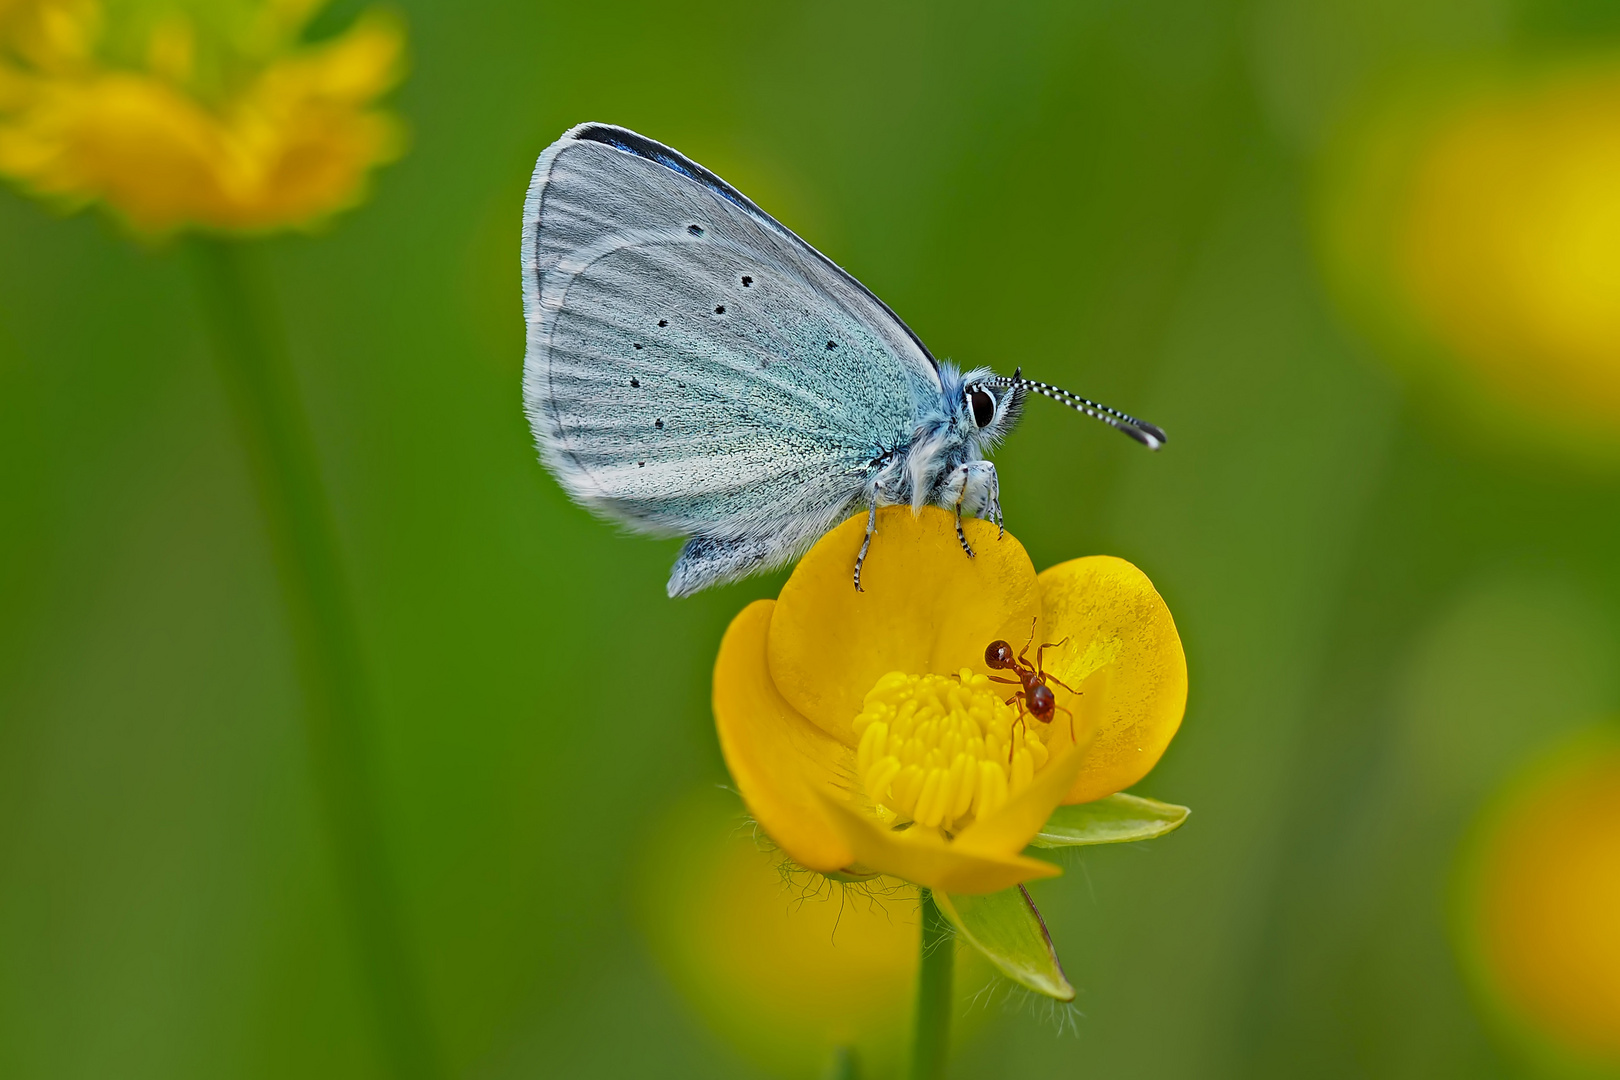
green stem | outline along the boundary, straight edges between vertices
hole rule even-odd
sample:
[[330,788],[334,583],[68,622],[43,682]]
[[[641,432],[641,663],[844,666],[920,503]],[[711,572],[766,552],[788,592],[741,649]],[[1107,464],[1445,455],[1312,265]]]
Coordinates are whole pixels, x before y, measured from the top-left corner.
[[910,1080],[942,1080],[946,1075],[952,1007],[952,984],[954,960],[953,929],[936,904],[929,889],[922,891],[922,921]]
[[245,243],[193,238],[187,252],[223,381],[234,409],[275,558],[303,692],[303,724],[321,816],[335,861],[337,882],[388,1071],[403,1080],[434,1080],[443,1075],[404,940],[402,921],[384,846],[367,746],[372,714],[357,632],[309,427],[264,282],[256,273]]
[[841,1046],[835,1049],[833,1059],[826,1074],[827,1080],[860,1080],[860,1073],[857,1057],[853,1047],[847,1046]]

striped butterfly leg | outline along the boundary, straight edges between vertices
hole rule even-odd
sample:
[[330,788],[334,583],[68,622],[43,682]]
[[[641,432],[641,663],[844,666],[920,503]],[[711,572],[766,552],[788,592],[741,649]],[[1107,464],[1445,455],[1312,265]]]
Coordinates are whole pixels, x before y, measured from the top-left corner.
[[878,506],[875,496],[870,505],[866,532],[854,566],[853,577],[854,587],[857,592],[864,592],[861,583],[861,576],[863,565],[869,551],[876,529],[876,518]]
[[880,505],[890,505],[893,501],[893,495],[904,460],[891,452],[882,456],[873,463],[875,471],[867,489],[869,501],[869,511],[866,532],[854,566],[853,575],[854,588],[858,592],[864,592],[861,583],[862,569],[876,531],[877,511]]
[[967,485],[970,498],[977,498],[980,507],[978,514],[997,525],[999,539],[1005,536],[1005,530],[1002,509],[999,497],[999,478],[993,463],[984,460],[969,463],[970,476]]
[[955,469],[950,479],[942,487],[940,503],[953,511],[955,516],[955,531],[961,548],[969,558],[975,557],[975,552],[967,540],[962,524],[964,504],[970,501],[970,497],[973,493],[971,463],[964,463]]
[[963,515],[975,516],[994,522],[998,529],[998,539],[1005,535],[999,496],[999,482],[995,466],[987,460],[978,459],[962,463],[945,487],[944,495],[952,500],[948,508],[955,511],[957,537],[965,553],[972,558],[975,553],[966,538],[961,522]]
[[970,558],[975,557],[975,553],[966,538],[962,525],[961,508],[959,501],[956,508],[956,514],[955,525],[957,537],[962,548],[966,555]]

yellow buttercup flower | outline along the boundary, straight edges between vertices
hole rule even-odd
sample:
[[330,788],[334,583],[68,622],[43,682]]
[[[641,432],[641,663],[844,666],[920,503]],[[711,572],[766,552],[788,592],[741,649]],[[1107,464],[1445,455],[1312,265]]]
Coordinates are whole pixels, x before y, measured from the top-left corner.
[[1461,78],[1448,90],[1429,85],[1396,97],[1350,133],[1327,163],[1322,224],[1332,274],[1342,297],[1420,381],[1442,391],[1487,431],[1505,433],[1602,461],[1620,456],[1620,65],[1610,61],[1558,70]]
[[185,227],[245,233],[311,225],[361,200],[370,169],[397,156],[403,140],[398,119],[375,104],[402,76],[404,32],[396,19],[380,10],[367,11],[340,35],[308,44],[301,39],[305,28],[323,5],[319,0],[167,0],[13,0],[0,4],[0,172],[37,196],[71,207],[101,201],[142,233],[159,234]]
[[1465,946],[1481,983],[1510,1016],[1575,1059],[1620,1066],[1620,733],[1611,727],[1587,734],[1531,769],[1492,810],[1473,845],[1463,878]]
[[[944,892],[985,894],[1060,872],[1054,865],[1020,854],[1058,805],[1096,800],[1134,784],[1153,767],[1180,725],[1187,691],[1185,658],[1171,615],[1145,575],[1125,561],[1102,556],[1073,560],[1037,575],[1021,544],[982,521],[965,522],[977,558],[966,559],[956,542],[952,515],[933,509],[885,508],[859,594],[850,587],[849,574],[865,530],[864,514],[827,534],[801,561],[776,601],[756,601],[735,617],[722,643],[715,670],[714,705],[722,750],[745,801],[765,832],[798,864],[827,874],[887,874]],[[986,667],[985,648],[999,639],[1021,648],[1053,642],[1039,657],[1058,706],[1047,723],[1006,702],[1019,687],[991,681],[1008,673]]]
[[1395,268],[1421,319],[1511,403],[1527,406],[1551,422],[1583,417],[1620,428],[1620,73],[1612,70],[1479,99],[1442,127],[1419,155],[1395,248]]

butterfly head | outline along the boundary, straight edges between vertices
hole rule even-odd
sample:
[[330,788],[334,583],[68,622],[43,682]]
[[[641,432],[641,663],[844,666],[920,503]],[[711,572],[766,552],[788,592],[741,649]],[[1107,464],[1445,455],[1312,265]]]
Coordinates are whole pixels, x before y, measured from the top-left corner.
[[956,428],[985,449],[993,447],[1011,431],[1020,417],[1027,390],[1022,386],[1010,385],[987,369],[977,369],[957,375],[957,386],[946,386],[947,399],[953,402]]

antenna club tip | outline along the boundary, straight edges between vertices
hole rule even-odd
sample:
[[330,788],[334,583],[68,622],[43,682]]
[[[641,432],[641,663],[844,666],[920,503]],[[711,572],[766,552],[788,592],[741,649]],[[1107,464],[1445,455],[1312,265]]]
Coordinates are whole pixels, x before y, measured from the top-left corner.
[[1156,434],[1142,428],[1129,427],[1121,425],[1118,429],[1153,452],[1162,448],[1166,440],[1162,436],[1162,432]]
[[986,381],[993,385],[1024,389],[1045,396],[1115,428],[1153,451],[1159,451],[1168,441],[1168,436],[1161,428],[1111,408],[1078,396],[1053,385],[1022,377],[1020,365],[1011,377],[998,376]]

